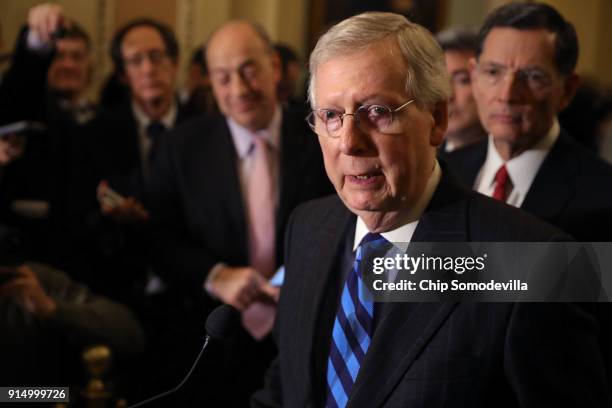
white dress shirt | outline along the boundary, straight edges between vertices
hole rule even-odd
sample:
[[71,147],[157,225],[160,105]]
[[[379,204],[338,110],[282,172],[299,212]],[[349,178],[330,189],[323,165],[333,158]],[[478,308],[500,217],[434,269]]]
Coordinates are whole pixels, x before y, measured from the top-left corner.
[[[418,222],[430,201],[439,183],[441,176],[441,169],[436,159],[434,168],[429,178],[423,193],[412,208],[408,218],[407,223],[393,230],[384,232],[380,234],[388,241],[392,243],[410,243]],[[355,252],[365,235],[370,232],[361,217],[357,217],[354,241],[353,250]]]
[[[530,149],[511,159],[505,162],[509,178],[512,183],[512,188],[506,201],[507,203],[520,208],[526,196],[541,165],[559,136],[560,132],[560,127],[556,117],[546,136]],[[493,136],[489,135],[488,142],[488,147],[486,159],[475,180],[474,189],[483,194],[491,197],[495,189],[495,177],[497,172],[504,162],[494,145]]]
[[[254,145],[252,141],[253,132],[243,127],[228,116],[226,119],[238,158],[237,163],[237,167],[240,187],[243,200],[246,204],[250,173],[253,165],[254,154],[252,156]],[[266,140],[271,150],[269,156],[270,173],[273,181],[272,186],[276,204],[278,207],[280,190],[279,181],[280,149],[280,144],[282,117],[282,109],[278,105],[271,121],[267,128],[255,133]],[[204,283],[204,288],[212,297],[216,298],[212,285],[212,281],[226,265],[220,261],[211,268]]]
[[[252,155],[254,145],[252,140],[253,132],[240,125],[232,119],[227,116],[227,122],[238,157],[237,163],[238,169],[238,174],[243,201],[246,202],[250,175],[253,164],[254,155]],[[256,135],[266,140],[267,144],[270,149],[268,158],[270,166],[270,172],[272,179],[273,194],[277,205],[279,200],[279,183],[280,143],[282,116],[282,110],[278,105],[274,114],[267,128],[255,132]]]

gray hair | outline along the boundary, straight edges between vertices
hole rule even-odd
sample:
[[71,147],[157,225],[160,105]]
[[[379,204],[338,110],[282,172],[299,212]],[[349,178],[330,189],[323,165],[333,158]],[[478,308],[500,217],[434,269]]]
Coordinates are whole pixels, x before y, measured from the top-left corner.
[[335,57],[347,55],[365,50],[373,44],[389,38],[396,40],[406,65],[406,74],[405,91],[413,97],[420,108],[432,106],[438,102],[447,100],[450,93],[450,82],[446,68],[443,52],[431,33],[423,27],[410,21],[403,16],[394,13],[378,12],[366,12],[347,19],[331,27],[319,40],[310,56],[309,67],[311,75],[309,86],[309,102],[314,108],[314,86],[317,68],[323,63]]

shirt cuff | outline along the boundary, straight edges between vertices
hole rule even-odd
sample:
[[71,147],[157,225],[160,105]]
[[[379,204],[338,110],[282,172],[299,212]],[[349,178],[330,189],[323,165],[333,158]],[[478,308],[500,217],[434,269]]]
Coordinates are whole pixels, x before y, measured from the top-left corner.
[[227,266],[227,265],[221,262],[214,265],[210,270],[205,281],[204,286],[205,291],[214,299],[218,300],[219,298],[215,292],[212,283],[221,271],[221,270]]
[[36,32],[28,29],[26,35],[26,41],[27,47],[30,51],[42,54],[49,52],[52,48],[50,44],[43,41]]

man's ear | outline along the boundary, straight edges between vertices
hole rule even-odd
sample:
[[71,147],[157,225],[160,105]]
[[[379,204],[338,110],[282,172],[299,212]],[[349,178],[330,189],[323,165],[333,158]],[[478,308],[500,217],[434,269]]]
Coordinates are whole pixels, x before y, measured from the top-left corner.
[[448,102],[445,100],[436,103],[432,111],[433,125],[432,130],[430,136],[430,144],[435,147],[439,146],[443,142],[444,136],[446,132],[448,124]]
[[572,73],[564,79],[563,88],[563,94],[560,100],[558,108],[558,112],[560,112],[567,108],[573,99],[575,95],[580,84],[580,78],[577,73]]
[[271,60],[271,63],[274,74],[274,78],[276,85],[280,82],[282,74],[281,69],[281,62],[280,57],[277,51],[273,51],[270,56]]

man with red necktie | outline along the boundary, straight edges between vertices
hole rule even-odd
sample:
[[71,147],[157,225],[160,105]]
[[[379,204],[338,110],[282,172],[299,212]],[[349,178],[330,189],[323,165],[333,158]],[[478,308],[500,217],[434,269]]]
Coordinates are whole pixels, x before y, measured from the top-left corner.
[[581,146],[560,127],[557,116],[572,100],[579,82],[575,69],[578,59],[578,41],[573,25],[553,8],[544,4],[519,4],[515,3],[498,8],[488,17],[480,31],[478,52],[471,64],[473,90],[482,124],[489,134],[488,140],[453,152],[446,157],[449,166],[458,172],[463,180],[479,192],[520,208],[560,228],[580,241],[609,241],[612,235],[612,189],[603,187],[612,185],[612,167]]

